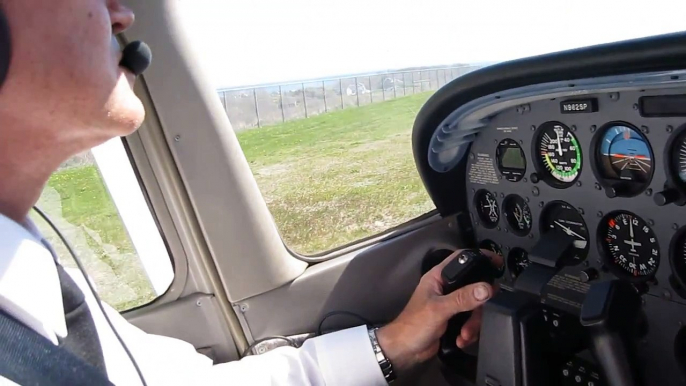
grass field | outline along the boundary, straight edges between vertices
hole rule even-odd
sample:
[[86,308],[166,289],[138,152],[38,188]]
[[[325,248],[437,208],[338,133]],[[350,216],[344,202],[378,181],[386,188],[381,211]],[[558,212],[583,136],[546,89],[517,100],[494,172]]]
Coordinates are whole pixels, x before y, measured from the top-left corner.
[[430,211],[433,207],[416,171],[411,151],[411,128],[418,111],[431,93],[423,93],[356,108],[334,112],[303,120],[294,121],[239,133],[238,139],[286,244],[298,253],[309,254],[322,252],[382,231]]
[[[298,253],[309,254],[322,252],[382,231],[430,211],[433,207],[416,172],[411,149],[411,128],[416,114],[430,94],[426,93],[330,113],[311,118],[239,133],[238,138],[286,244]],[[78,165],[58,171],[51,177],[38,203],[53,219],[74,246],[97,285],[102,298],[118,310],[124,310],[149,302],[155,295],[95,165]],[[32,216],[67,266],[74,266],[66,249],[45,223]]]
[[[74,247],[89,273],[93,278],[104,301],[121,311],[144,304],[154,299],[155,295],[106,188],[96,166],[92,165],[85,165],[62,170],[53,175],[46,186],[38,204],[52,219]],[[35,213],[32,217],[48,240],[55,249],[64,265],[70,267],[76,267],[68,252],[57,236]]]

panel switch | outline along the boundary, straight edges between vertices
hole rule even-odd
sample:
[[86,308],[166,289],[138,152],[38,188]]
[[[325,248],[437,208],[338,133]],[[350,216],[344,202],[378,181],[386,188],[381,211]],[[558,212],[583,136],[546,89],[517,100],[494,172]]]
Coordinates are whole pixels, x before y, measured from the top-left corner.
[[598,278],[598,271],[594,268],[588,268],[580,272],[579,277],[580,280],[585,283],[589,282]]

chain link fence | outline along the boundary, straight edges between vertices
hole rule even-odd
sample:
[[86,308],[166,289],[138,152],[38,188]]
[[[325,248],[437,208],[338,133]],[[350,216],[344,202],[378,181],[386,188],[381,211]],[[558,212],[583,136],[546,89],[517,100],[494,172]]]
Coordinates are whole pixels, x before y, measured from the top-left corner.
[[434,91],[458,77],[482,67],[478,65],[464,65],[458,66],[380,73],[338,78],[332,78],[314,81],[288,83],[248,88],[235,88],[218,90],[218,95],[235,131],[239,131],[275,124],[296,119],[306,118],[333,111],[366,105],[426,91]]

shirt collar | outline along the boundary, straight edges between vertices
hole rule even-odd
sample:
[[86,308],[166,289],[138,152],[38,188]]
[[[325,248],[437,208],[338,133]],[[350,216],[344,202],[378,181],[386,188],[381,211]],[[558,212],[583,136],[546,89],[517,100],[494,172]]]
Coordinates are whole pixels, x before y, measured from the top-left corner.
[[0,308],[18,320],[53,342],[57,344],[57,336],[64,337],[67,333],[60,283],[53,256],[43,243],[42,239],[34,226],[30,224],[25,227],[0,214]]

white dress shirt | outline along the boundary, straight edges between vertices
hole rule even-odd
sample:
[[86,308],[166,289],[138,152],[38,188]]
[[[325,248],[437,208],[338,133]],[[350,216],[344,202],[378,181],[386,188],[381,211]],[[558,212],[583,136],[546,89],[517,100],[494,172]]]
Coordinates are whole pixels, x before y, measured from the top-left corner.
[[[282,347],[262,355],[249,357],[230,363],[214,365],[210,359],[196,352],[192,345],[177,339],[148,334],[129,323],[111,307],[105,305],[109,318],[133,355],[143,374],[148,385],[353,385],[387,385],[372,349],[365,325],[307,340],[301,348]],[[60,284],[53,256],[40,240],[40,236],[0,214],[0,308],[57,345],[57,336],[64,337],[67,333]],[[84,294],[98,332],[109,380],[116,385],[141,385],[134,367],[106,321],[80,272],[66,269]],[[1,376],[0,384],[13,384]]]

